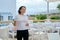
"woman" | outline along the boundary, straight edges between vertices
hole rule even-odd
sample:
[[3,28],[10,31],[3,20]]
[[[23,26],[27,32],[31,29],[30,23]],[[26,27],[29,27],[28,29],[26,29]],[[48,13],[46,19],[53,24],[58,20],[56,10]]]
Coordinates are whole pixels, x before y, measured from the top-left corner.
[[14,25],[16,29],[17,27],[17,40],[22,40],[23,37],[23,40],[28,40],[29,39],[29,35],[28,28],[29,28],[28,17],[25,15],[24,14],[26,11],[26,7],[25,6],[21,6],[18,11],[19,14],[15,16],[14,21]]

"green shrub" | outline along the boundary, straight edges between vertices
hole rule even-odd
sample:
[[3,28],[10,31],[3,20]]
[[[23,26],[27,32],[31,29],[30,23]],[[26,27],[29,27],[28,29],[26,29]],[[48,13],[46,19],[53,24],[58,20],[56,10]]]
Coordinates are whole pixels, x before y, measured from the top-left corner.
[[44,14],[38,14],[40,15],[36,15],[36,18],[39,20],[43,20],[47,18],[48,17]]
[[60,19],[60,16],[54,16],[56,15],[52,16],[51,15],[50,19]]

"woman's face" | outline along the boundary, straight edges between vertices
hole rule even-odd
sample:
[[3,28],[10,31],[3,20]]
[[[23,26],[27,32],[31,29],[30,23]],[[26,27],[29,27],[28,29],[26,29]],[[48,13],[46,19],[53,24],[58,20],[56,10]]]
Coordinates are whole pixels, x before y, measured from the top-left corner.
[[26,8],[22,7],[20,11],[23,15],[24,14],[26,10]]

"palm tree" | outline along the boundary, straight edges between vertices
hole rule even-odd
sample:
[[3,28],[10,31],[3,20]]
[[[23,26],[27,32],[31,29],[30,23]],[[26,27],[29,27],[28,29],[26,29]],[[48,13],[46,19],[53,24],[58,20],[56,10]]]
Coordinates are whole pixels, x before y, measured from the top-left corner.
[[60,10],[60,4],[58,4],[57,8]]
[[59,15],[60,13],[60,5],[59,3],[57,7],[59,11]]

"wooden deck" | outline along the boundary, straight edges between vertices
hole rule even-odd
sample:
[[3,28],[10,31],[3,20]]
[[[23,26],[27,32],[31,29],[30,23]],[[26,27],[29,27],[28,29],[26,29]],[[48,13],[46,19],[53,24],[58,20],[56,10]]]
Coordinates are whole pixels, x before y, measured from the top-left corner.
[[[7,21],[0,21],[0,24],[5,23],[13,23],[13,21],[11,20]],[[33,20],[33,22],[45,22],[45,20]],[[60,22],[60,20],[49,20],[52,22]]]

